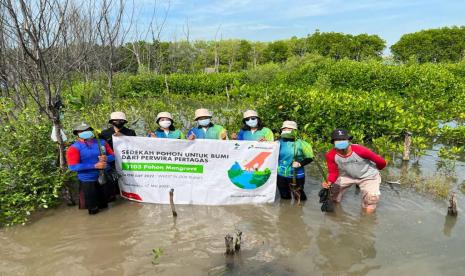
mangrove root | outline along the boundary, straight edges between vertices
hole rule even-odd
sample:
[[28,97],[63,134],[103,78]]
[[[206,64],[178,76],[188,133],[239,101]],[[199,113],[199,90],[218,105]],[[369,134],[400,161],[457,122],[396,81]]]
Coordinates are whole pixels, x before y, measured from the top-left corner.
[[177,217],[177,212],[176,212],[173,198],[174,196],[174,189],[170,189],[169,196],[170,200],[170,204],[173,216],[173,217]]
[[448,215],[453,216],[457,216],[458,212],[457,211],[457,203],[456,196],[455,192],[453,192],[449,200]]

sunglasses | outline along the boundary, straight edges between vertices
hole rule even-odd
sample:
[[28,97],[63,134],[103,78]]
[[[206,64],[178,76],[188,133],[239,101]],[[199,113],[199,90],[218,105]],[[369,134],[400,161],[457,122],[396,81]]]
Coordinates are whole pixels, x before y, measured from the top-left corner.
[[256,117],[248,117],[250,118],[246,118],[245,121],[255,120],[258,118]]

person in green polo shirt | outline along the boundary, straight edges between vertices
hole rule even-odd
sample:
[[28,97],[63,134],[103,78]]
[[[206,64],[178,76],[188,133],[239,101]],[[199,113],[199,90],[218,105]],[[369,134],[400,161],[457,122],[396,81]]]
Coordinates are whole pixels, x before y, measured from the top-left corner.
[[150,132],[148,136],[150,137],[159,138],[180,139],[185,139],[184,135],[180,130],[175,128],[173,118],[170,112],[159,112],[156,118],[156,122],[159,126],[159,128],[153,132]]
[[226,140],[228,139],[226,130],[223,126],[211,123],[212,114],[209,110],[204,108],[200,108],[195,111],[195,119],[197,126],[190,129],[187,136],[189,140],[202,139],[213,139]]
[[268,128],[264,127],[260,117],[259,117],[257,112],[253,110],[248,110],[243,113],[243,126],[237,135],[233,136],[238,140],[261,141],[274,141],[274,135],[272,131]]
[[279,140],[280,146],[277,177],[277,184],[281,199],[291,199],[292,190],[300,192],[299,193],[300,200],[305,201],[307,197],[304,191],[305,177],[305,171],[304,166],[305,166],[313,161],[314,156],[311,144],[301,139],[297,139],[297,123],[293,121],[284,121],[281,128],[281,137]]

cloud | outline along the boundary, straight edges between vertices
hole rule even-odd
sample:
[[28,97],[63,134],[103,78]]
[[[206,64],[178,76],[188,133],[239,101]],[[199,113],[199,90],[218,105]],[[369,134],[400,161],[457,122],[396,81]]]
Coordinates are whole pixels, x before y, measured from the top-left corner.
[[[234,38],[243,38],[257,40],[271,40],[294,36],[304,36],[318,28],[324,31],[331,31],[351,33],[358,33],[362,32],[393,35],[390,30],[394,29],[401,34],[403,29],[407,30],[405,24],[415,25],[416,29],[428,27],[427,23],[415,24],[420,19],[432,22],[432,17],[439,18],[435,24],[455,22],[459,25],[463,25],[465,21],[461,16],[452,17],[456,11],[465,8],[465,2],[456,1],[424,0],[157,0],[156,2],[160,8],[159,15],[163,14],[161,7],[166,8],[169,2],[170,9],[164,31],[164,39],[171,39],[176,32],[178,38],[183,36],[183,29],[188,21],[192,39],[213,39],[219,26],[223,37]],[[135,0],[136,7],[141,10],[140,23],[142,28],[143,24],[149,24],[155,0]]]

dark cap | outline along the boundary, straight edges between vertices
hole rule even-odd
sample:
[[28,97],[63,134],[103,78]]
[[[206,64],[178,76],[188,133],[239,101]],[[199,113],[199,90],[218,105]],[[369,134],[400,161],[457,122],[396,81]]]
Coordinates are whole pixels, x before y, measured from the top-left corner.
[[332,132],[331,137],[331,143],[332,143],[336,140],[352,140],[353,137],[348,134],[347,130],[343,129],[336,129]]

